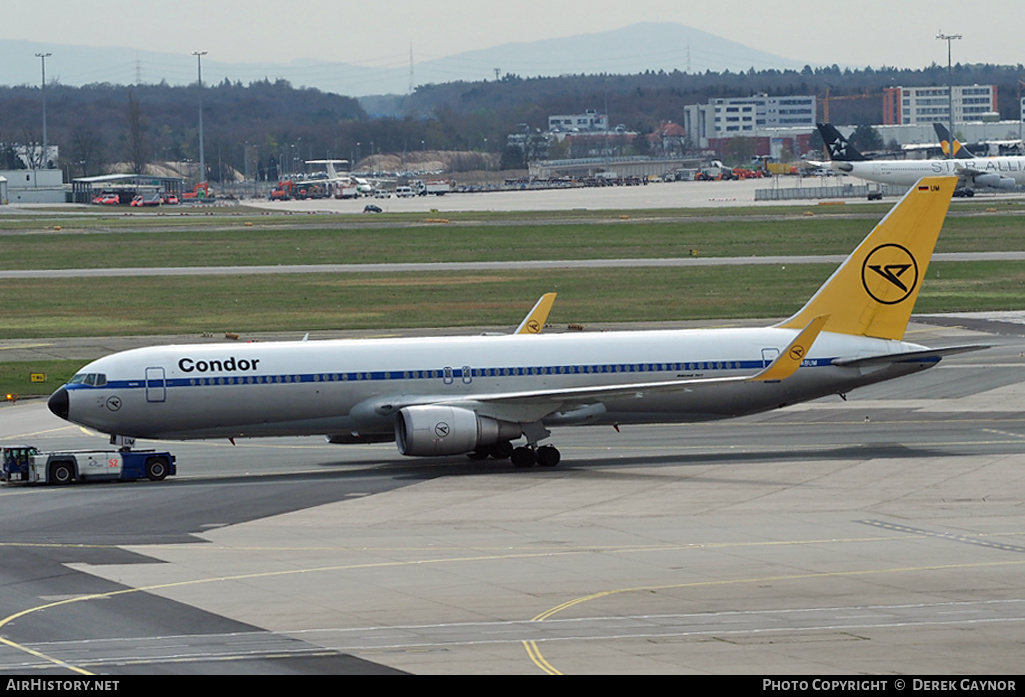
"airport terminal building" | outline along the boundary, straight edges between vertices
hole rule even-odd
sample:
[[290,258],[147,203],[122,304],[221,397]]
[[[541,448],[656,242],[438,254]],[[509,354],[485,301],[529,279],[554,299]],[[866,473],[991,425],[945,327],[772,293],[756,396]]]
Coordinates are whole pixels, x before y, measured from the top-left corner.
[[953,119],[955,123],[992,120],[998,120],[997,87],[992,85],[953,86],[952,101],[950,88],[944,85],[921,87],[889,87],[883,89],[883,125],[910,125],[925,124],[930,126],[934,122],[948,123],[951,119],[950,111],[951,100],[953,104]]
[[815,129],[817,104],[815,96],[801,95],[774,97],[761,94],[743,98],[711,98],[707,104],[698,104],[685,107],[683,126],[693,147],[708,148],[713,141],[739,136],[752,137],[768,135],[770,131],[789,130],[801,130],[809,132]]

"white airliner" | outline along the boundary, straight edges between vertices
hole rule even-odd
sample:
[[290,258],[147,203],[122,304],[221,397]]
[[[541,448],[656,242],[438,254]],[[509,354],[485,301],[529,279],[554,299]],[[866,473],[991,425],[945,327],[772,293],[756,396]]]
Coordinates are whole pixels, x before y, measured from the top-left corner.
[[831,160],[824,162],[808,162],[817,167],[826,168],[870,181],[888,184],[910,186],[925,176],[953,176],[959,178],[958,188],[969,195],[981,187],[1009,190],[1025,183],[1025,156],[978,157],[920,160],[867,159],[851,145],[830,124],[818,124],[819,130],[831,153]]
[[439,456],[467,453],[475,457],[511,457],[516,466],[556,465],[561,457],[555,446],[541,445],[554,425],[620,424],[703,421],[761,412],[925,370],[946,355],[984,347],[966,346],[932,349],[902,340],[955,186],[956,178],[925,178],[909,191],[798,313],[773,327],[387,339],[164,346],[125,351],[92,362],[49,398],[49,407],[57,416],[114,436],[160,439],[192,439],[325,434],[334,443],[395,441],[402,455]]
[[348,165],[348,160],[328,160],[305,160],[306,165],[325,165],[326,177],[319,179],[311,179],[310,181],[334,185],[355,185],[358,192],[362,195],[368,195],[372,192],[373,187],[366,179],[354,176],[347,172],[339,172],[335,165]]

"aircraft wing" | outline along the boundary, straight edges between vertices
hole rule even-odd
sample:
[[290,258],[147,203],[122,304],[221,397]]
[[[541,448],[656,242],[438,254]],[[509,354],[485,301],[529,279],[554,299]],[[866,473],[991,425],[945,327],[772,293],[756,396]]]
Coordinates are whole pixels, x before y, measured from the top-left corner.
[[964,185],[969,184],[1007,190],[1014,188],[1017,182],[1014,178],[1006,176],[998,172],[986,171],[973,166],[968,166],[956,160],[954,162],[955,170],[959,178],[959,185]]
[[526,423],[538,421],[555,412],[571,408],[579,408],[613,399],[654,394],[709,389],[729,383],[758,382],[776,382],[784,380],[797,371],[828,319],[828,314],[813,319],[769,365],[759,372],[750,376],[699,378],[636,383],[479,394],[466,398],[454,398],[450,396],[427,397],[419,396],[384,398],[378,403],[365,406],[380,415],[393,413],[404,407],[428,404],[465,407],[481,415],[507,421]]

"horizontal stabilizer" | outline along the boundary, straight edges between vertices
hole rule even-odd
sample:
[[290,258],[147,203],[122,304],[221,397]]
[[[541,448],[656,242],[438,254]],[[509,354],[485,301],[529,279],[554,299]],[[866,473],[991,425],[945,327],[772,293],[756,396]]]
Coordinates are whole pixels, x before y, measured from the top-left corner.
[[963,345],[961,346],[933,349],[927,349],[919,351],[890,353],[858,358],[848,359],[838,358],[833,360],[832,364],[841,367],[857,367],[914,362],[934,362],[945,356],[991,348],[991,345]]
[[827,314],[813,319],[769,366],[750,379],[758,381],[776,381],[784,379],[795,373],[807,355],[809,350],[829,318]]
[[543,295],[517,328],[514,334],[539,334],[543,329],[556,298],[556,293],[552,292]]

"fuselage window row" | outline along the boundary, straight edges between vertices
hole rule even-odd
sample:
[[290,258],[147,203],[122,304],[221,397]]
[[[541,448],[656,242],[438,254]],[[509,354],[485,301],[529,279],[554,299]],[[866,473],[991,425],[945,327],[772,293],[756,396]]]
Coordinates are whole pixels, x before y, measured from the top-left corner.
[[[705,370],[736,370],[742,367],[742,361],[704,362],[641,364],[621,364],[523,367],[511,368],[487,368],[435,370],[393,371],[346,373],[317,373],[306,376],[296,375],[190,378],[187,384],[191,386],[250,385],[313,382],[336,382],[386,380],[426,380],[456,377],[508,377],[550,375],[570,375],[604,373],[663,372]],[[98,379],[91,375],[77,382],[91,386],[102,386],[106,384],[106,375]],[[167,381],[172,385],[178,381],[172,380]]]

